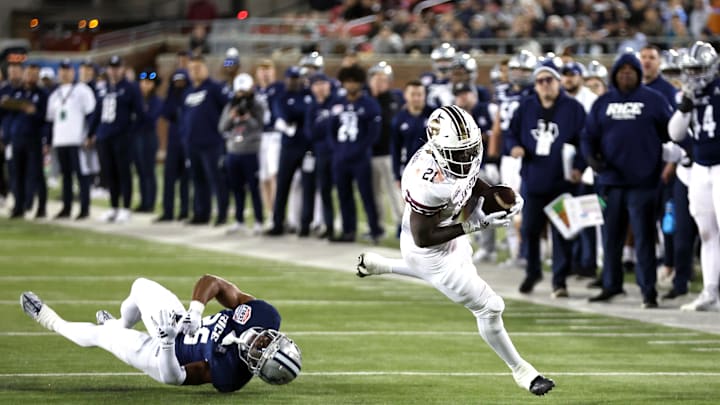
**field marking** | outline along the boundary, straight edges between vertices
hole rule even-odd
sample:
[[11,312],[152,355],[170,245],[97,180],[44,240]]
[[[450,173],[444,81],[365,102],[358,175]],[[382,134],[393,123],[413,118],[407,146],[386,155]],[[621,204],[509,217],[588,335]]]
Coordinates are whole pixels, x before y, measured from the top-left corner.
[[713,352],[720,351],[720,348],[692,348],[689,350],[693,351],[704,352]]
[[663,340],[655,340],[653,341],[648,341],[648,344],[661,345],[682,345],[705,344],[720,344],[720,340],[679,340],[675,341],[671,340],[667,341]]
[[[325,372],[302,372],[300,376],[349,376],[353,377],[372,376],[407,376],[430,377],[477,377],[500,376],[511,376],[511,372],[441,372],[387,371],[329,371]],[[640,377],[657,376],[680,377],[720,377],[720,372],[624,372],[620,371],[616,372],[556,372],[548,371],[547,375],[555,376],[578,377]],[[130,376],[146,376],[142,372],[78,372],[76,373],[0,373],[0,378],[27,378],[50,377],[107,377]]]
[[[285,331],[288,335],[295,336],[479,336],[478,331],[379,331]],[[510,336],[524,336],[557,337],[573,336],[580,337],[687,337],[696,336],[700,333],[690,332],[670,332],[666,333],[660,332],[629,332],[625,333],[621,332],[554,332],[509,332]],[[58,334],[51,332],[34,332],[12,331],[1,331],[0,336],[55,336]],[[720,343],[720,341],[692,341],[701,343],[703,342]]]

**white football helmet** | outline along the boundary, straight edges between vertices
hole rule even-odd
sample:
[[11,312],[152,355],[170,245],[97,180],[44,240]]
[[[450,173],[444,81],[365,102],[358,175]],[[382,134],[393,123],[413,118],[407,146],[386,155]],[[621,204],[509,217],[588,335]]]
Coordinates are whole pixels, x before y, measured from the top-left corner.
[[239,339],[240,357],[248,366],[251,372],[269,384],[280,385],[289,383],[299,375],[302,365],[302,357],[299,347],[289,338],[284,334],[272,329],[266,329],[255,327],[242,332]]
[[461,108],[455,105],[451,105],[438,108],[429,115],[426,132],[428,137],[428,142],[434,158],[443,170],[457,177],[462,178],[468,176],[474,164],[479,165],[482,159],[483,151],[481,132],[472,116]]
[[437,74],[444,75],[450,68],[453,59],[456,53],[456,49],[449,43],[445,42],[431,51],[431,58],[433,71]]
[[684,79],[683,81],[689,90],[697,92],[701,90],[711,82],[716,76],[718,69],[718,56],[716,51],[709,43],[701,41],[697,41],[688,52],[682,55],[679,63],[682,70]]
[[592,60],[587,66],[584,75],[583,74],[584,79],[593,78],[597,78],[607,84],[608,76],[608,71],[606,67],[602,64],[596,60]]
[[531,85],[533,81],[532,73],[538,64],[538,59],[532,52],[523,49],[519,53],[512,56],[508,62],[509,74],[509,78],[512,83],[519,86],[524,87]]

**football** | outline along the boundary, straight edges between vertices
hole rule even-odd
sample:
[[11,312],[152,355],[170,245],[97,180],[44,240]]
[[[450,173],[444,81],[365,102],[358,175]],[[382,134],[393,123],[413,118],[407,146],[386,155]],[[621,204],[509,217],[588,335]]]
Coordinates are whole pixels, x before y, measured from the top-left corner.
[[504,185],[494,185],[481,192],[481,196],[484,197],[484,202],[482,206],[482,209],[485,214],[489,214],[501,211],[509,211],[515,203],[516,196],[514,191],[511,187]]

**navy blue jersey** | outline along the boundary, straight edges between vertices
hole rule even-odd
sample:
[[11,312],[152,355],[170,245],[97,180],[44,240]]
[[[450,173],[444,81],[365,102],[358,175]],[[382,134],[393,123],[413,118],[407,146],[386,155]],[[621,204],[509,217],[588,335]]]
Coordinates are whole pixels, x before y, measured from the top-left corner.
[[426,106],[419,115],[413,115],[405,108],[401,109],[394,117],[391,124],[391,152],[393,168],[393,172],[396,180],[400,181],[405,166],[409,158],[413,156],[427,141],[426,130],[427,120],[433,110],[430,106]]
[[330,109],[335,103],[334,97],[328,97],[323,103],[319,103],[314,99],[308,108],[305,123],[304,133],[312,145],[313,152],[317,155],[322,154],[327,154],[331,153],[330,139],[331,117]]
[[337,162],[370,159],[372,155],[372,147],[380,135],[381,127],[381,112],[378,103],[370,96],[364,94],[352,103],[345,97],[338,98],[331,109],[332,117],[330,138],[333,151],[333,161]]
[[493,91],[493,96],[492,101],[496,103],[500,103],[501,101],[506,99],[507,94],[512,91],[512,85],[508,82],[502,82],[504,83],[499,83],[494,86]]
[[494,117],[491,117],[489,108],[490,104],[489,102],[478,102],[472,109],[469,113],[475,120],[482,134],[488,134],[492,127]]
[[645,84],[649,87],[655,90],[664,95],[666,99],[674,110],[677,106],[676,99],[676,95],[678,91],[675,87],[662,77],[663,76],[658,75],[654,81]]
[[310,144],[304,133],[304,122],[307,111],[313,99],[311,94],[305,89],[294,91],[289,91],[286,89],[277,99],[275,105],[275,110],[277,114],[276,129],[280,129],[278,125],[281,119],[284,123],[283,127],[295,128],[290,130],[281,130],[282,134],[282,146],[305,150],[310,149]]
[[711,166],[720,164],[720,128],[717,123],[720,123],[720,79],[716,78],[698,94],[695,95],[694,107],[690,124],[692,131],[691,137],[692,155],[694,161],[704,166]]
[[[580,137],[585,123],[585,109],[578,101],[561,91],[553,106],[549,109],[543,108],[537,96],[529,97],[523,99],[511,120],[510,127],[506,141],[510,149],[515,146],[521,146],[526,150],[522,162],[521,174],[523,181],[523,188],[531,195],[552,194],[558,194],[571,188],[571,184],[565,180],[563,166],[563,144],[571,144],[579,148]],[[581,171],[586,167],[578,154],[573,166]]]
[[404,105],[404,98],[402,92],[397,89],[391,89],[374,97],[380,107],[382,121],[380,135],[373,146],[373,156],[386,156],[390,154],[391,130],[391,123],[392,119],[399,110]]
[[161,98],[156,95],[152,95],[149,99],[143,99],[143,105],[144,115],[142,121],[139,122],[138,127],[138,133],[143,135],[154,134],[156,133],[156,126],[157,120],[161,115],[164,102]]
[[275,131],[274,126],[277,117],[276,106],[276,99],[283,94],[285,85],[283,81],[277,81],[264,88],[257,86],[255,88],[256,99],[265,104],[267,107],[264,114],[263,121],[263,132],[270,132]]
[[175,338],[175,353],[180,366],[199,361],[206,361],[210,368],[212,383],[219,392],[231,392],[242,388],[253,376],[247,365],[240,357],[237,344],[233,343],[225,346],[221,344],[224,338],[232,332],[237,338],[245,331],[254,327],[279,330],[281,318],[277,310],[270,304],[261,300],[253,300],[237,307],[233,310],[225,309],[213,315],[203,318],[201,326],[194,336],[185,335],[181,333]]
[[[8,109],[0,109],[0,116],[2,119],[2,140],[5,145],[10,144],[11,140],[11,132],[10,128],[14,117],[17,113],[17,111]],[[23,94],[21,86],[16,87],[6,82],[0,89],[0,97],[4,98],[17,99],[21,99]]]
[[35,106],[35,113],[29,114],[22,111],[17,111],[9,117],[10,122],[7,128],[9,130],[10,142],[15,145],[24,144],[30,142],[35,143],[41,140],[44,134],[45,124],[45,116],[46,112],[48,95],[45,90],[38,87],[32,88],[24,88],[16,89],[12,92],[11,97],[18,100],[22,100]]
[[224,140],[222,136],[218,131],[218,123],[223,109],[228,100],[222,91],[222,84],[211,79],[207,79],[198,86],[191,86],[185,90],[183,101],[182,122],[181,131],[186,132],[182,135],[190,146],[205,147],[210,147],[224,144]]
[[143,120],[143,103],[141,94],[137,84],[129,82],[123,78],[119,82],[114,85],[108,82],[105,87],[99,88],[97,94],[98,101],[95,112],[95,119],[97,123],[95,134],[99,140],[105,139],[111,137],[125,135],[132,133],[136,128],[138,123]]
[[658,183],[662,164],[662,143],[667,137],[667,125],[673,110],[663,95],[641,84],[637,89],[628,94],[622,94],[615,88],[598,98],[593,105],[587,118],[581,144],[584,156],[595,156],[600,155],[607,164],[607,168],[598,174],[598,184],[604,185],[653,187]]
[[161,116],[167,120],[169,124],[168,129],[168,145],[177,146],[181,145],[183,140],[181,138],[184,133],[180,129],[184,98],[182,89],[171,88],[168,91],[167,99],[165,99],[161,109]]
[[508,155],[510,149],[506,141],[507,138],[506,133],[509,129],[511,120],[516,111],[519,106],[522,99],[534,94],[534,89],[531,87],[527,87],[518,91],[510,87],[499,101],[498,106],[498,112],[500,123],[500,129],[503,136],[503,154]]

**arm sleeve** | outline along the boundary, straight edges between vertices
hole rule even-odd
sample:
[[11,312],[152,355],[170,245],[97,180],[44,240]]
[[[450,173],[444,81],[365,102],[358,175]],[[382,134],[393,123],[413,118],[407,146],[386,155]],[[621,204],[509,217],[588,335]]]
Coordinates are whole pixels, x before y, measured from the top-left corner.
[[679,110],[674,112],[668,123],[668,133],[671,139],[676,142],[679,142],[684,140],[687,134],[688,127],[691,119],[691,113],[683,113]]
[[230,110],[231,108],[229,104],[223,108],[218,124],[218,132],[223,135],[229,130],[232,123],[230,119]]
[[157,366],[161,382],[165,384],[174,385],[182,385],[186,378],[186,373],[185,368],[180,365],[175,354],[175,346],[174,342],[169,344],[161,344],[159,352],[157,356]]
[[[576,123],[571,143],[575,145],[578,151],[580,147],[580,137],[581,137],[586,119],[586,115],[584,107],[578,102],[575,115],[576,119]],[[576,153],[573,163],[573,167],[577,169],[582,172],[587,167],[587,163],[583,157],[582,153]]]

